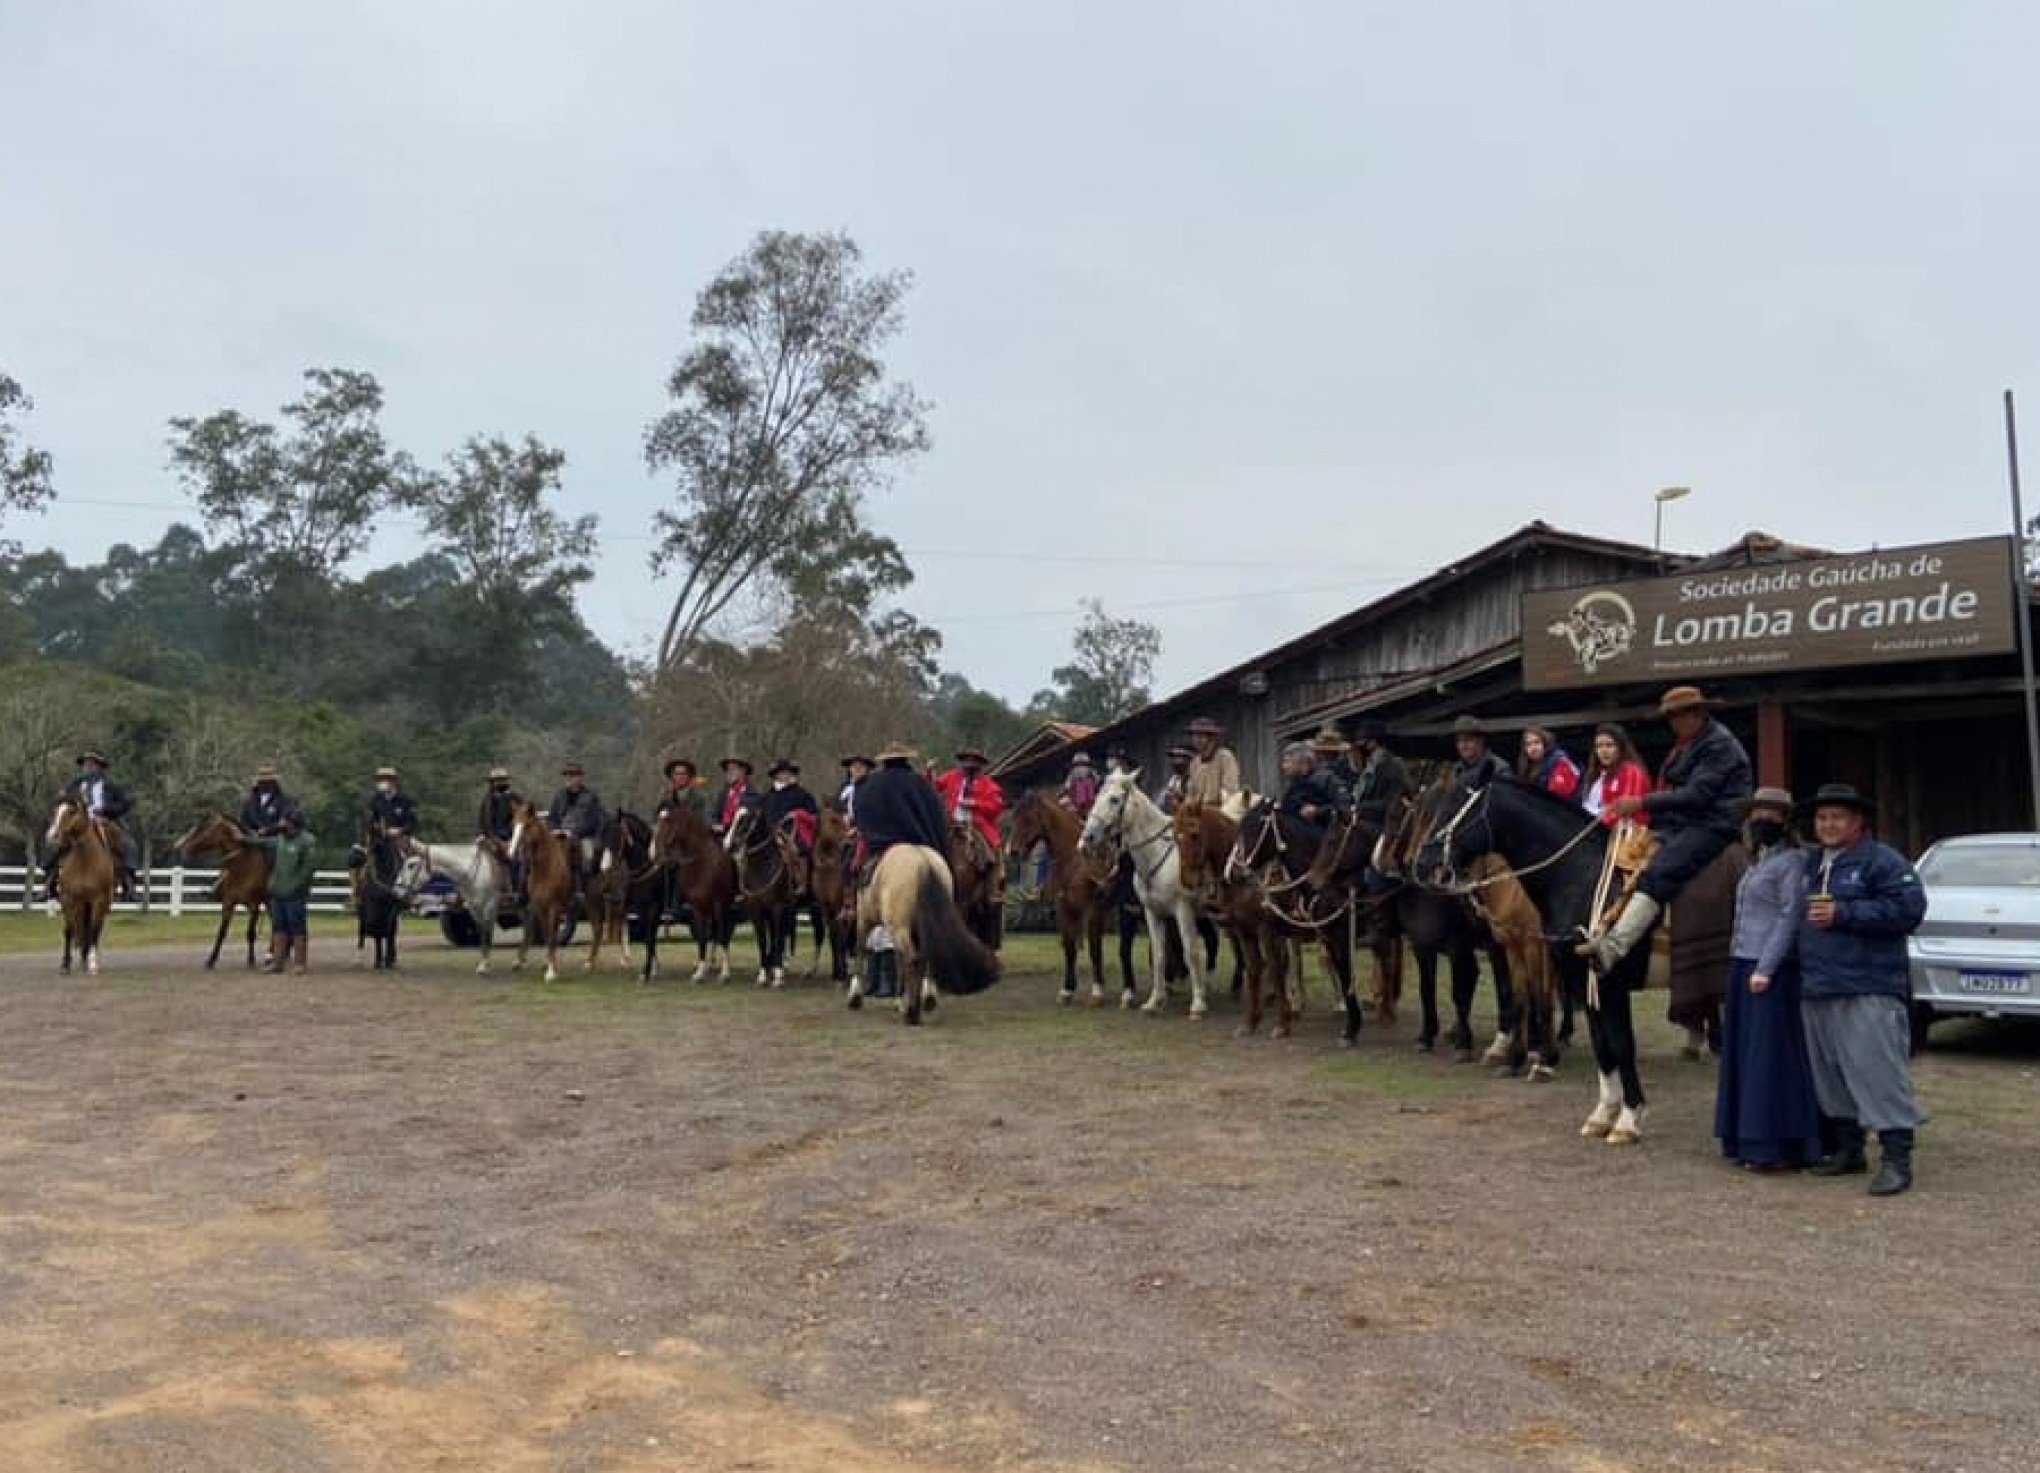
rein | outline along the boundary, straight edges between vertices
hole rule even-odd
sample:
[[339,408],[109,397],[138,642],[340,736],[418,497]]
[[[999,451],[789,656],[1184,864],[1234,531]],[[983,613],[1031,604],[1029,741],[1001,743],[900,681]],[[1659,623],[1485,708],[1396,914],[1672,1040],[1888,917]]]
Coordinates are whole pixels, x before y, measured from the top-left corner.
[[[1441,884],[1429,884],[1419,881],[1423,888],[1457,896],[1471,896],[1506,880],[1534,874],[1555,865],[1602,827],[1597,818],[1589,815],[1585,826],[1550,855],[1524,866],[1506,865],[1495,874],[1482,879],[1461,882],[1454,880]],[[1483,804],[1489,793],[1489,787],[1484,785],[1472,793],[1438,834],[1441,855],[1450,874],[1451,847],[1458,825],[1479,805]]]

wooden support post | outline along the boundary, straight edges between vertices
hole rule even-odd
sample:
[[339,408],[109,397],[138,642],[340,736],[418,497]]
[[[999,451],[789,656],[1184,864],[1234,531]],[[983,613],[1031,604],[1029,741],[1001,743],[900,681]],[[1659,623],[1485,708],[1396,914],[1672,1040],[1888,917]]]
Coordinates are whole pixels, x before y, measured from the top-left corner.
[[1787,708],[1778,701],[1761,701],[1757,707],[1757,770],[1759,785],[1790,788],[1791,770],[1789,729]]

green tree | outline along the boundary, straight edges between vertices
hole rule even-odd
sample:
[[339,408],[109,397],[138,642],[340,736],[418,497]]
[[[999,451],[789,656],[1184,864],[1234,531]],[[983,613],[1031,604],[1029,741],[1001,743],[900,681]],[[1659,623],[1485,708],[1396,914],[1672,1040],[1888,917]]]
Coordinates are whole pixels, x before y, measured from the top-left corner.
[[1036,708],[1049,701],[1060,718],[1095,726],[1106,726],[1149,704],[1153,667],[1160,651],[1160,633],[1153,625],[1137,619],[1109,617],[1099,599],[1082,600],[1083,615],[1073,638],[1073,661],[1050,672],[1056,690],[1035,697]]
[[596,517],[569,518],[551,504],[562,491],[566,454],[528,435],[519,446],[500,438],[473,437],[448,457],[445,472],[418,478],[407,496],[408,504],[419,514],[437,549],[452,563],[483,614],[533,630],[557,626],[575,587],[592,577],[591,559],[596,547]]
[[901,461],[928,448],[925,406],[908,384],[889,378],[881,354],[902,329],[908,274],[865,274],[858,246],[847,236],[765,232],[700,293],[691,318],[694,341],[666,382],[673,407],[648,426],[644,447],[649,466],[676,479],[677,500],[654,518],[653,569],[683,574],[657,649],[657,670],[676,673],[734,600],[763,581],[810,605],[837,604],[866,615],[879,595],[905,586],[911,575],[896,544],[863,525],[864,500]]
[[53,461],[49,453],[29,443],[16,420],[34,409],[33,401],[17,381],[0,370],[0,515],[10,511],[38,511],[54,497]]

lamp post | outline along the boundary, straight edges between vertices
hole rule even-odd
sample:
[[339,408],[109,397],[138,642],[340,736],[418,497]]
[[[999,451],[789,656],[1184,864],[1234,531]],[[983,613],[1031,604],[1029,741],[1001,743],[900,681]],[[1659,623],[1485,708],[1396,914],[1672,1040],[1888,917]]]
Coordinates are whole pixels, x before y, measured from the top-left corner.
[[1653,551],[1661,551],[1662,541],[1663,507],[1666,503],[1683,498],[1691,494],[1691,487],[1682,485],[1663,487],[1654,494],[1655,507]]

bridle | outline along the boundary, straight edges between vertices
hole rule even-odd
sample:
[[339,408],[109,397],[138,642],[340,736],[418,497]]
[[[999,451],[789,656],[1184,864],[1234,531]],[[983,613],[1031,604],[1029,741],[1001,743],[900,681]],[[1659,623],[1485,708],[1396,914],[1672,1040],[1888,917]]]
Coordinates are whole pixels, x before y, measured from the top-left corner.
[[1443,883],[1427,882],[1420,876],[1416,881],[1422,888],[1440,893],[1469,897],[1506,881],[1537,873],[1555,865],[1602,827],[1597,817],[1587,815],[1585,826],[1550,854],[1522,867],[1506,864],[1494,874],[1478,879],[1460,881],[1452,862],[1453,842],[1460,827],[1476,810],[1485,810],[1492,788],[1492,782],[1473,789],[1435,837],[1440,847],[1441,869],[1446,877]]

